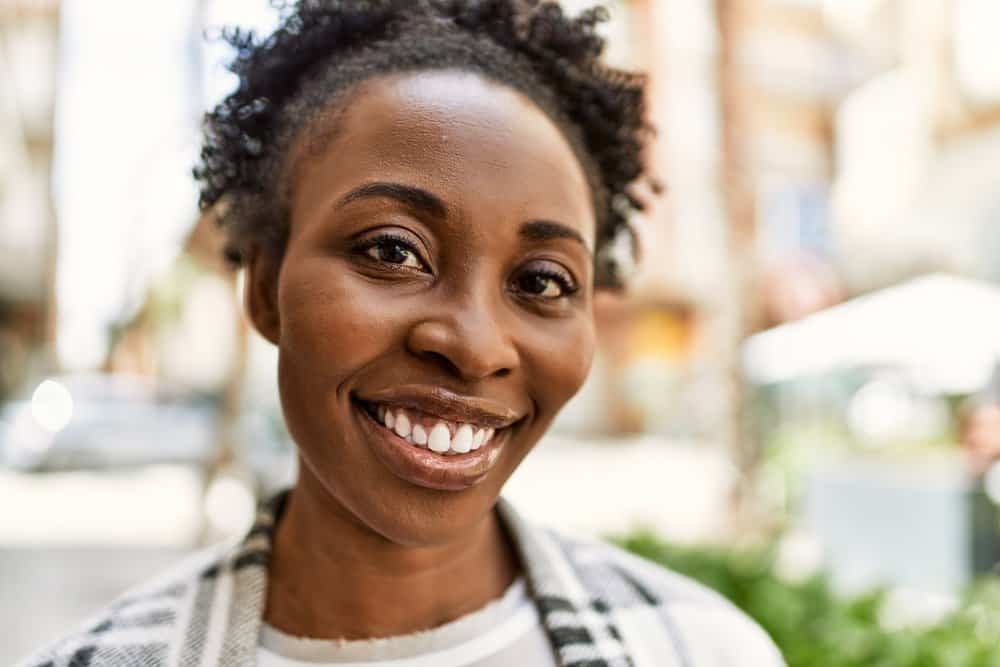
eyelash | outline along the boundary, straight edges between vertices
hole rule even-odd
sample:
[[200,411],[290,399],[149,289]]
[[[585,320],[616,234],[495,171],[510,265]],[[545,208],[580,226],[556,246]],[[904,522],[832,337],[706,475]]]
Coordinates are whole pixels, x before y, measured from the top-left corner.
[[360,241],[355,245],[354,250],[357,253],[365,256],[372,261],[391,266],[398,267],[399,271],[405,268],[398,264],[375,258],[369,256],[368,252],[374,248],[383,247],[400,246],[412,253],[424,268],[420,271],[426,271],[426,263],[423,259],[412,241],[407,237],[402,235],[385,232],[373,237],[366,238]]
[[[355,252],[381,264],[397,267],[396,270],[406,270],[401,265],[371,257],[367,254],[374,248],[395,245],[401,246],[413,254],[425,268],[426,264],[415,246],[407,236],[385,232],[362,240],[353,247]],[[564,273],[552,269],[537,268],[525,271],[515,280],[515,284],[519,284],[520,280],[527,276],[541,277],[555,281],[561,289],[562,293],[559,297],[549,297],[548,300],[564,299],[572,297],[578,293],[580,288],[573,280]],[[532,297],[538,299],[538,295],[527,292]]]
[[[559,297],[552,298],[568,298],[573,296],[579,292],[579,287],[568,277],[564,274],[554,270],[537,268],[537,269],[525,271],[519,278],[526,276],[535,276],[553,280],[560,286],[562,293]],[[537,297],[537,295],[531,295]]]

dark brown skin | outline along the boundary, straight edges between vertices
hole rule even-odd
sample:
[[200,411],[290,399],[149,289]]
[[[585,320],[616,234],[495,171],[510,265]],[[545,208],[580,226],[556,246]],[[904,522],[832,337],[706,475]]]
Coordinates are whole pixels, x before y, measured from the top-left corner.
[[[352,92],[331,138],[319,153],[303,138],[293,156],[290,238],[283,259],[253,250],[248,261],[246,308],[258,331],[279,348],[279,387],[287,424],[300,452],[300,476],[276,532],[264,620],[295,636],[350,639],[394,636],[442,625],[499,597],[521,568],[493,508],[504,484],[586,378],[594,348],[592,256],[596,225],[591,193],[578,160],[557,126],[526,97],[504,86],[461,72],[426,72],[373,79]],[[495,467],[478,483],[460,490],[438,490],[412,483],[392,473],[375,455],[357,398],[401,384],[427,385],[505,406],[517,414]],[[359,186],[378,182],[421,188],[441,201],[448,210],[435,212],[385,193],[342,200]],[[413,250],[357,244],[386,231],[405,240]],[[558,224],[564,235],[524,234],[523,226],[536,220]],[[566,276],[580,290],[570,296],[542,270]],[[313,127],[304,136],[323,136],[323,127]]]

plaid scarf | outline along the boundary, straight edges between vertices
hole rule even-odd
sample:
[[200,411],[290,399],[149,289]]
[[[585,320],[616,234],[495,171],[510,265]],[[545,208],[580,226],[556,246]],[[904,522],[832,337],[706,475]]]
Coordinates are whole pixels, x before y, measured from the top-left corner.
[[[497,508],[521,558],[528,584],[559,667],[779,667],[784,664],[772,643],[760,629],[718,596],[684,578],[603,543],[572,540],[526,523],[507,502],[500,500]],[[125,595],[74,634],[19,664],[23,667],[172,667],[251,666],[255,663],[267,587],[267,572],[273,529],[288,493],[284,492],[261,505],[254,526],[237,546],[215,548],[190,559],[160,578]]]

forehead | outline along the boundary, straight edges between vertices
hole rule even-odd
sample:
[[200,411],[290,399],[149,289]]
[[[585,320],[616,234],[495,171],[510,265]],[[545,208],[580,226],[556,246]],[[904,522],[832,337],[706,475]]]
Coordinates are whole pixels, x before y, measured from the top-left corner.
[[510,88],[469,73],[444,71],[398,75],[369,80],[350,95],[336,121],[333,138],[321,153],[310,156],[300,164],[293,182],[293,205],[328,202],[365,182],[391,180],[426,188],[469,217],[490,210],[496,218],[557,220],[577,228],[585,238],[593,239],[596,224],[590,188],[584,171],[565,136],[551,119],[528,98]]

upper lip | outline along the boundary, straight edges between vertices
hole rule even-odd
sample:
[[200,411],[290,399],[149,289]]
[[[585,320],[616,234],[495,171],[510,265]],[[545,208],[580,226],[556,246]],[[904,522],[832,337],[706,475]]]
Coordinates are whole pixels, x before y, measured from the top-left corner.
[[362,401],[390,407],[410,409],[432,415],[444,420],[459,423],[467,423],[497,429],[505,428],[516,422],[520,417],[517,412],[502,404],[490,399],[460,395],[439,386],[413,385],[401,385],[357,396]]

